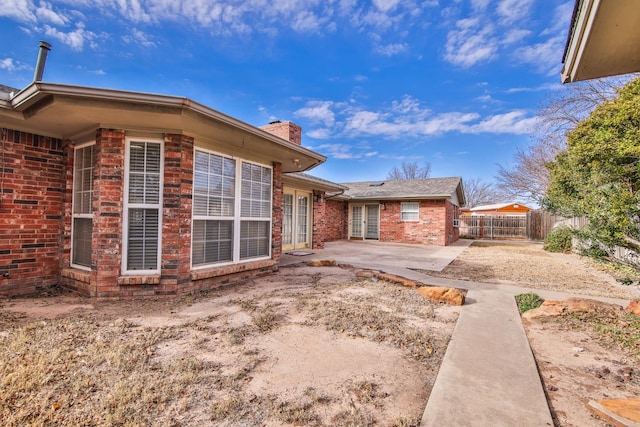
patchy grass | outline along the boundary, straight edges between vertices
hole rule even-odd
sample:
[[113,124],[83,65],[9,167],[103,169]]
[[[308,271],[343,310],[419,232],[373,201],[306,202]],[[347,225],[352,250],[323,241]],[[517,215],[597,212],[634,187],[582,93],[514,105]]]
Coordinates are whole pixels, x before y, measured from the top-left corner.
[[[118,321],[106,326],[99,326],[89,321],[69,319],[65,320],[33,323],[13,330],[0,339],[0,373],[2,393],[0,393],[0,416],[5,426],[16,426],[41,424],[86,425],[151,425],[164,411],[182,412],[195,397],[197,383],[216,371],[205,362],[194,360],[177,360],[170,365],[162,365],[152,361],[155,346],[179,333],[171,328],[139,328],[126,321]],[[198,391],[199,398],[211,397],[207,391]]]
[[532,309],[540,307],[544,301],[540,296],[535,293],[531,292],[530,293],[520,294],[515,297],[518,308],[521,314]]
[[640,317],[626,313],[573,313],[562,316],[562,319],[566,321],[566,327],[573,329],[587,329],[592,331],[591,335],[605,347],[614,347],[619,349],[640,363]]
[[[0,332],[0,416],[3,426],[44,425],[119,425],[123,426],[178,425],[263,425],[268,424],[358,426],[388,425],[402,427],[418,426],[420,419],[385,415],[383,408],[390,398],[381,379],[362,378],[355,370],[349,380],[341,379],[328,386],[315,384],[277,396],[250,390],[251,381],[274,362],[265,353],[259,341],[296,318],[297,325],[320,328],[394,347],[436,372],[451,333],[432,333],[425,325],[426,321],[438,321],[434,306],[412,290],[385,283],[353,280],[331,285],[320,284],[325,278],[317,273],[303,290],[285,289],[229,300],[219,306],[234,309],[214,311],[203,317],[191,318],[178,326],[142,326],[128,319],[100,319],[70,315],[63,319],[27,323],[20,319],[21,327],[10,325],[15,322],[6,316],[6,329]],[[215,300],[215,295],[200,295]],[[167,305],[172,312],[178,307]],[[195,298],[187,302],[201,302]]]

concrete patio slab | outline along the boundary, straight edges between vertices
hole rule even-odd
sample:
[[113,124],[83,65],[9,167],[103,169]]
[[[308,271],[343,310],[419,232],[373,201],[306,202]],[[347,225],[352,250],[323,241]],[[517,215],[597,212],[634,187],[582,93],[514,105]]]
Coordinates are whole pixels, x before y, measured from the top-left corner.
[[469,240],[459,240],[447,247],[391,243],[368,240],[360,241],[347,240],[326,243],[324,249],[306,249],[299,252],[312,252],[312,255],[298,256],[283,254],[280,265],[287,265],[305,262],[312,259],[332,259],[340,263],[348,264],[358,267],[374,268],[379,269],[387,267],[400,267],[406,269],[421,269],[433,271],[441,271],[467,248],[473,242]]
[[553,422],[531,350],[513,296],[527,291],[523,288],[429,277],[415,270],[441,271],[473,242],[462,239],[452,246],[442,248],[417,245],[404,245],[367,241],[344,241],[328,243],[325,249],[309,251],[314,253],[303,257],[283,255],[281,265],[301,263],[311,259],[327,259],[361,268],[369,268],[393,274],[430,285],[454,287],[468,289],[467,299],[457,323],[423,415],[421,427],[444,426],[552,426]]

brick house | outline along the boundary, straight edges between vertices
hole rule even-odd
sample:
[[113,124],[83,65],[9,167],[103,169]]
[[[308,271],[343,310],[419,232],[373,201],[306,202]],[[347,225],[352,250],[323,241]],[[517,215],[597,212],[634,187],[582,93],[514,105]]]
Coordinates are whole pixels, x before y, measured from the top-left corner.
[[276,270],[282,251],[283,205],[283,173],[305,171],[325,161],[325,157],[294,143],[185,98],[47,83],[37,81],[20,91],[2,86],[0,92],[0,295],[18,294],[55,284],[95,297],[124,297],[189,293]]
[[[109,298],[185,294],[277,271],[282,252],[303,248],[322,248],[326,241],[376,238],[382,241],[446,245],[459,238],[453,223],[463,196],[460,178],[387,182],[378,187],[365,183],[336,184],[304,173],[327,159],[301,145],[301,129],[291,122],[275,122],[259,129],[191,100],[180,97],[48,83],[36,81],[21,90],[0,86],[0,295],[22,294],[58,284],[87,296]],[[374,212],[380,223],[372,234]]]
[[422,179],[342,183],[348,189],[337,198],[344,204],[344,223],[340,229],[347,232],[342,237],[354,240],[371,239],[388,242],[446,246],[458,240],[459,232],[454,220],[459,218],[460,206],[465,203],[461,177],[447,177]]

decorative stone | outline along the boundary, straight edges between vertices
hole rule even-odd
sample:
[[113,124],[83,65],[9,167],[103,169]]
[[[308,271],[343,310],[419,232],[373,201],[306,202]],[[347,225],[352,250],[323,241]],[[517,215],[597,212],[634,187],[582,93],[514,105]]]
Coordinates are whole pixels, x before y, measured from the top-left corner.
[[307,262],[307,266],[312,267],[333,266],[337,265],[335,260],[312,260]]
[[635,314],[636,316],[640,316],[640,299],[636,299],[636,300],[631,301],[627,307],[626,306],[625,311],[628,313]]
[[373,278],[375,274],[373,271],[369,270],[360,270],[356,272],[356,277],[363,278]]
[[573,297],[562,301],[552,300],[547,300],[539,307],[523,313],[522,317],[528,319],[558,316],[569,313],[617,313],[622,311],[622,306],[590,299]]
[[391,274],[383,273],[376,273],[375,276],[380,280],[386,281],[392,283],[398,284],[406,287],[410,287],[414,288],[419,285],[417,282],[407,279],[403,277]]
[[417,289],[418,293],[431,301],[438,302],[443,302],[452,305],[463,305],[465,300],[465,293],[457,288],[438,287],[424,286]]
[[595,401],[593,400],[588,403],[588,408],[606,422],[619,427],[636,426],[640,424],[640,398],[635,397],[624,399],[604,399]]

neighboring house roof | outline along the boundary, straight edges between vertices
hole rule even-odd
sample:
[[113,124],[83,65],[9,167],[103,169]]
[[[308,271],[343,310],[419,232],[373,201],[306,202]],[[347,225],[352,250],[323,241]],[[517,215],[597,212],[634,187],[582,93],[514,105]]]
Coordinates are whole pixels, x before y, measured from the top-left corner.
[[4,127],[62,139],[73,138],[99,127],[163,133],[184,133],[194,138],[218,144],[224,144],[225,150],[232,154],[241,156],[247,153],[262,157],[266,161],[277,161],[281,163],[283,172],[298,172],[310,169],[326,161],[325,156],[189,99],[182,97],[39,82],[34,82],[10,98],[0,100],[0,121]]
[[289,185],[298,185],[306,187],[310,187],[316,190],[331,192],[341,193],[345,191],[347,187],[315,176],[300,172],[295,172],[293,173],[289,173],[283,174],[283,182]]
[[0,99],[7,101],[10,99],[10,94],[13,93],[18,93],[20,89],[12,88],[12,87],[0,84]]
[[518,203],[501,203],[499,204],[494,204],[477,206],[469,209],[469,211],[475,212],[476,211],[485,211],[498,210],[513,206],[513,207],[517,208],[521,208],[530,209],[530,208],[522,204]]
[[600,0],[576,0],[568,37],[563,57],[562,82],[565,83],[622,74],[640,72],[640,3],[636,0],[620,0],[616,1]]
[[380,200],[385,199],[389,200],[398,199],[447,199],[456,197],[460,205],[464,204],[464,196],[462,186],[462,181],[460,177],[447,177],[445,178],[434,178],[402,180],[371,181],[363,182],[340,183],[349,188],[345,192],[344,196],[350,199],[363,199]]

